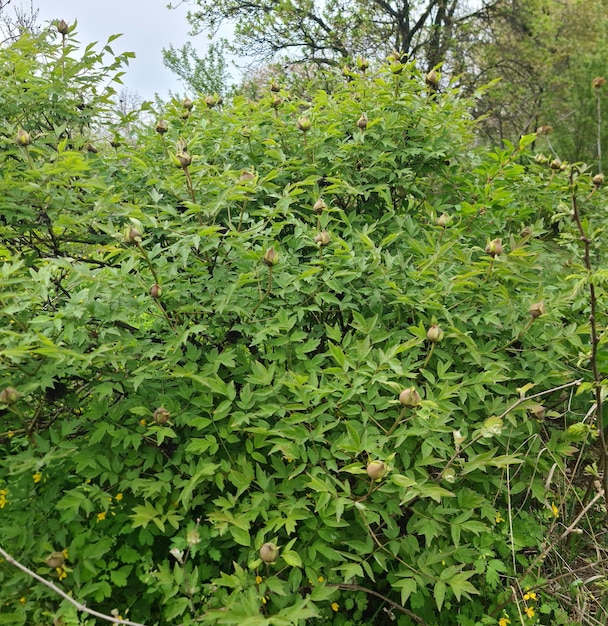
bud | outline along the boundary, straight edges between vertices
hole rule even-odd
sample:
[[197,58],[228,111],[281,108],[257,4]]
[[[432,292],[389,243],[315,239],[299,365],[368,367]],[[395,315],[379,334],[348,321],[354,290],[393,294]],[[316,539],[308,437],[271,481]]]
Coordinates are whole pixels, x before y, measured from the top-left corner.
[[563,165],[560,159],[558,158],[554,158],[550,163],[550,168],[554,170],[558,170],[562,169],[562,165]]
[[16,135],[15,139],[15,143],[19,146],[29,146],[32,142],[31,137],[29,133],[21,128],[19,128]]
[[534,303],[530,306],[529,311],[530,314],[533,319],[535,319],[546,313],[545,305],[543,301],[539,301],[541,302]]
[[157,299],[161,297],[162,295],[162,288],[159,284],[155,284],[151,287],[149,292],[152,298]]
[[61,19],[56,25],[57,31],[64,36],[68,34],[69,28],[68,24],[65,20]]
[[345,65],[344,67],[343,65],[341,72],[344,77],[348,77],[347,78],[352,76],[351,68],[347,65]]
[[282,98],[278,96],[274,96],[271,103],[272,108],[276,109],[275,110],[279,108],[279,107],[282,103]]
[[373,480],[377,480],[382,478],[386,474],[387,468],[385,463],[381,461],[371,461],[367,466],[366,470],[369,477]]
[[503,248],[502,244],[501,239],[494,239],[487,244],[485,251],[487,253],[494,258],[494,257],[498,256],[503,253]]
[[367,126],[368,122],[368,119],[364,112],[362,113],[358,121],[357,120],[357,125],[361,130],[365,130]]
[[218,98],[214,95],[212,96],[210,95],[205,97],[205,103],[208,109],[209,108],[214,108],[218,103]]
[[132,226],[128,231],[125,240],[128,243],[134,243],[141,242],[142,238],[140,231],[137,228]]
[[328,244],[330,240],[330,234],[325,230],[322,231],[315,236],[314,240],[318,245],[323,246]]
[[535,163],[540,165],[544,165],[548,162],[548,158],[544,155],[540,153],[539,153],[535,155],[534,159]]
[[491,416],[485,420],[481,429],[480,433],[483,438],[491,438],[496,435],[500,435],[502,431],[503,421],[500,417],[495,416]]
[[255,179],[255,174],[247,170],[243,170],[239,180],[240,183],[245,183],[251,181]]
[[441,227],[444,228],[451,222],[451,216],[444,212],[436,219],[436,224]]
[[369,62],[366,58],[359,57],[357,60],[357,64],[359,69],[361,72],[365,72],[369,67]]
[[94,154],[98,153],[98,149],[93,145],[94,144],[88,143],[86,147],[86,150],[91,153],[95,153]]
[[592,80],[592,87],[595,89],[600,89],[606,82],[606,78],[602,77],[597,77]]
[[458,450],[465,439],[460,430],[455,430],[453,432],[452,431],[453,439],[456,450]]
[[277,82],[273,81],[271,84],[270,88],[271,92],[278,93],[280,90],[280,86]]
[[121,141],[119,136],[117,135],[115,135],[111,141],[110,139],[110,145],[114,148],[116,149],[117,148],[121,145]]
[[533,415],[538,419],[541,420],[545,417],[546,409],[543,405],[539,404],[535,404],[529,407],[529,412]]
[[49,568],[55,569],[60,567],[64,564],[65,560],[64,554],[61,552],[52,552],[46,559],[46,563]]
[[451,484],[455,482],[456,480],[456,475],[455,471],[453,467],[448,467],[442,472],[441,477],[447,482]]
[[546,135],[551,133],[553,129],[552,126],[548,125],[541,125],[541,126],[537,128],[536,133],[538,135]]
[[192,99],[186,98],[182,101],[182,107],[187,110],[191,110],[193,107],[193,101],[191,100]]
[[153,418],[155,423],[159,425],[163,425],[167,423],[170,416],[170,412],[163,407],[159,407],[154,411]]
[[155,130],[157,133],[162,134],[160,135],[165,134],[168,130],[168,122],[165,120],[159,120],[156,125]]
[[437,343],[441,341],[443,334],[443,330],[436,324],[432,324],[429,328],[426,335],[428,340],[432,343]]
[[262,545],[259,552],[260,557],[264,563],[270,564],[275,562],[278,556],[278,547],[274,543],[268,542]]
[[421,401],[421,397],[414,387],[404,389],[400,394],[399,399],[400,403],[405,406],[411,406],[411,407],[420,405]]
[[427,73],[425,77],[425,82],[432,90],[437,90],[439,82],[439,78],[437,72],[433,69]]
[[604,183],[605,179],[604,174],[600,173],[593,176],[592,181],[593,185],[597,188],[601,187]]
[[327,206],[323,199],[319,198],[315,203],[313,206],[313,210],[314,210],[316,214],[320,215],[327,207]]
[[298,120],[297,125],[298,125],[298,129],[305,133],[311,128],[311,122],[309,118],[305,116],[301,116]]
[[178,162],[180,167],[185,168],[187,168],[192,162],[192,157],[186,152],[184,151],[177,154],[176,153],[176,158]]
[[20,395],[20,394],[15,388],[11,387],[7,387],[0,392],[0,404],[4,404],[8,405],[16,403]]
[[269,247],[266,251],[263,258],[263,262],[268,266],[271,267],[275,265],[279,262],[279,254],[275,251],[273,247]]

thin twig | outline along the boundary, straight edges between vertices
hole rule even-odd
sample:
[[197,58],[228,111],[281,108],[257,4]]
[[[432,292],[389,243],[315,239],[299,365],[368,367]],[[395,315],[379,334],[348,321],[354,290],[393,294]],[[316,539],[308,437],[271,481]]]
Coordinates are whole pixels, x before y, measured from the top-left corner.
[[0,547],[0,554],[6,561],[49,588],[69,602],[79,610],[109,622],[129,626],[146,626],[143,624],[113,617],[88,608],[74,599],[54,584],[40,576],[22,564]]

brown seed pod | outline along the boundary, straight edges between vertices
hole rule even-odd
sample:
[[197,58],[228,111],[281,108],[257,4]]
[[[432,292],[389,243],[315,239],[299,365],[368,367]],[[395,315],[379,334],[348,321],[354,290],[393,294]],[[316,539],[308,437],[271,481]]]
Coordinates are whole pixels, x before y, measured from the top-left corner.
[[187,110],[191,110],[193,107],[193,101],[191,100],[192,99],[186,98],[182,101],[182,107]]
[[317,234],[314,239],[315,243],[316,243],[321,246],[324,246],[328,244],[330,240],[330,234],[325,230],[323,230],[323,231]]
[[599,173],[595,175],[594,175],[592,179],[592,181],[593,185],[597,188],[601,187],[604,183],[605,178],[603,173]]
[[168,132],[168,122],[165,120],[159,120],[156,125],[155,130],[158,133],[162,135]]
[[543,300],[532,304],[529,309],[529,312],[532,318],[535,319],[546,313],[545,306]]
[[266,251],[263,258],[263,262],[268,266],[271,267],[275,265],[279,262],[279,254],[275,251],[273,247],[269,247]]
[[316,214],[320,215],[327,207],[327,206],[323,199],[319,198],[315,203],[313,206],[313,210]]
[[298,129],[305,133],[310,130],[311,126],[311,122],[309,118],[305,116],[300,116],[297,123]]
[[503,248],[502,244],[501,239],[494,239],[488,243],[485,249],[485,252],[494,258],[494,257],[498,256],[503,253]]
[[15,143],[19,146],[24,147],[30,145],[32,141],[30,134],[26,131],[21,128],[19,128],[16,135],[15,139]]
[[442,340],[443,334],[443,330],[436,324],[432,324],[429,328],[426,335],[428,340],[432,343],[437,343]]
[[438,89],[439,81],[439,77],[437,72],[433,69],[427,73],[425,77],[425,82],[427,86],[431,89],[435,91]]
[[62,19],[56,23],[56,27],[58,32],[64,36],[68,34],[69,30],[69,26],[67,22]]
[[176,153],[176,158],[178,162],[180,167],[185,168],[189,166],[192,162],[192,157],[186,152],[184,151],[177,154]]
[[129,229],[125,238],[126,243],[134,243],[141,242],[142,237],[140,231],[136,227],[132,226]]
[[162,295],[163,291],[161,286],[158,284],[153,284],[149,292],[151,297],[155,299],[159,299]]
[[52,552],[46,559],[46,563],[50,568],[55,569],[60,567],[64,564],[65,560],[64,554],[61,552]]
[[357,122],[357,126],[362,130],[366,129],[368,123],[368,119],[364,112],[363,112]]

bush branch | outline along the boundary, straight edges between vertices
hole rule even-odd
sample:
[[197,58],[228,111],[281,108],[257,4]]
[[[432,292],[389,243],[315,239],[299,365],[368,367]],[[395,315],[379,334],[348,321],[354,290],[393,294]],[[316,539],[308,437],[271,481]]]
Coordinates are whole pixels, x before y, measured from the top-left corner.
[[74,599],[54,584],[40,576],[22,564],[0,547],[0,555],[9,563],[22,571],[32,578],[43,584],[75,606],[78,610],[112,623],[130,626],[146,626],[143,624],[113,617],[88,608]]

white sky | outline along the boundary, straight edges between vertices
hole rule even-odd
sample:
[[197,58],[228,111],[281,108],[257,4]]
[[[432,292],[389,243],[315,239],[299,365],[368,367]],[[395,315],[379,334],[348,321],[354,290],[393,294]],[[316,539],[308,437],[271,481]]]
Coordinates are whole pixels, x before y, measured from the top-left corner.
[[[63,19],[70,24],[78,19],[77,38],[83,46],[95,41],[103,45],[111,34],[123,33],[122,37],[110,44],[115,53],[128,51],[136,53],[136,58],[131,60],[122,79],[125,87],[146,99],[153,99],[155,93],[167,97],[169,89],[175,93],[185,93],[185,89],[174,74],[165,67],[162,60],[162,48],[173,44],[177,49],[190,39],[202,56],[207,46],[207,38],[204,34],[193,38],[188,36],[189,26],[186,16],[189,7],[185,4],[171,10],[166,7],[170,0],[33,0],[33,7],[39,10],[38,19],[41,23],[57,19]],[[11,4],[29,8],[31,0],[13,0]],[[179,0],[174,0],[172,4],[179,4]]]

